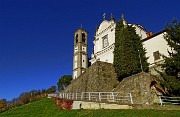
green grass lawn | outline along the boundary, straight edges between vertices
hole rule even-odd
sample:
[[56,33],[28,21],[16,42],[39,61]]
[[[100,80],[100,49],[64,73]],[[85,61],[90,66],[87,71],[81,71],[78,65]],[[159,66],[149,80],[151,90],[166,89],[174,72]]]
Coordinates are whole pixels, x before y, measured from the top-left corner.
[[0,117],[180,117],[180,111],[176,110],[107,110],[103,109],[97,110],[70,110],[66,111],[60,110],[57,109],[54,103],[51,99],[43,99],[23,106],[17,107],[15,109],[1,113],[0,112]]

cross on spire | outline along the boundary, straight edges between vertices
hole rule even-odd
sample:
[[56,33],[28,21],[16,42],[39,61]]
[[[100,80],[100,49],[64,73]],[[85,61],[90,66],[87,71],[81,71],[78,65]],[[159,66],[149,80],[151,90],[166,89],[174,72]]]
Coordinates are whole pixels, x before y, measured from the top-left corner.
[[113,18],[113,14],[111,12],[111,20]]
[[123,13],[121,17],[123,21],[124,19],[125,21],[124,16],[124,15]]
[[114,20],[114,17],[112,13],[111,14],[111,20]]

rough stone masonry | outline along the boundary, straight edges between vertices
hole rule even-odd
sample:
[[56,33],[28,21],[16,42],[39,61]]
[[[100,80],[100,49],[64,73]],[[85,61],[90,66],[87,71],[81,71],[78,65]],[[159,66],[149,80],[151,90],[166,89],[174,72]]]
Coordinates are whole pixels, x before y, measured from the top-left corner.
[[159,99],[157,95],[161,93],[156,90],[152,84],[152,82],[158,83],[155,76],[153,76],[147,73],[142,72],[138,74],[125,78],[120,82],[117,80],[117,76],[114,69],[113,64],[104,62],[98,61],[97,62],[93,64],[93,65],[86,69],[86,71],[79,76],[79,77],[72,81],[72,83],[68,86],[64,92],[67,93],[72,93],[91,92],[113,92],[111,91],[117,92],[121,92],[125,94],[130,93],[132,94],[134,104],[149,104],[158,103]]

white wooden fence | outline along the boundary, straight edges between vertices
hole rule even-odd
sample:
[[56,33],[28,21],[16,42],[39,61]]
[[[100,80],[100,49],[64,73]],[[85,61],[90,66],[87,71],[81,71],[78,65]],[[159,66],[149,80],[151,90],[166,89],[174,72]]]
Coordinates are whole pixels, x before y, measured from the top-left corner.
[[160,105],[172,104],[176,105],[180,105],[180,97],[175,97],[163,96],[159,96],[160,101]]
[[132,96],[131,93],[127,93],[126,95],[121,93],[122,92],[83,92],[81,93],[61,93],[53,94],[49,94],[48,97],[54,97],[67,99],[76,100],[85,100],[89,101],[102,102],[108,102],[123,103],[129,103],[133,104]]

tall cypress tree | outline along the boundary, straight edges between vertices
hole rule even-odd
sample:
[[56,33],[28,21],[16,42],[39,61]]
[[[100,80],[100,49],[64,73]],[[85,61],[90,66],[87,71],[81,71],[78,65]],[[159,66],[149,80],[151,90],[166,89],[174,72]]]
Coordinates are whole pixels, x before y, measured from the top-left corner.
[[166,34],[164,36],[165,40],[167,41],[169,46],[171,49],[172,50],[168,50],[169,54],[169,56],[164,56],[164,60],[165,60],[164,64],[161,65],[163,69],[164,72],[165,70],[165,73],[160,73],[163,79],[161,82],[168,90],[171,96],[172,95],[180,95],[180,23],[178,23],[175,19],[172,24],[168,24],[165,28]]
[[123,25],[123,20],[119,20],[116,24],[115,35],[115,40],[114,59],[114,63],[115,70],[118,76],[118,79],[121,80],[126,77],[141,72],[142,70],[144,71],[148,71],[148,67],[147,58],[145,55],[146,53],[139,36],[137,35],[134,27],[127,25]]

